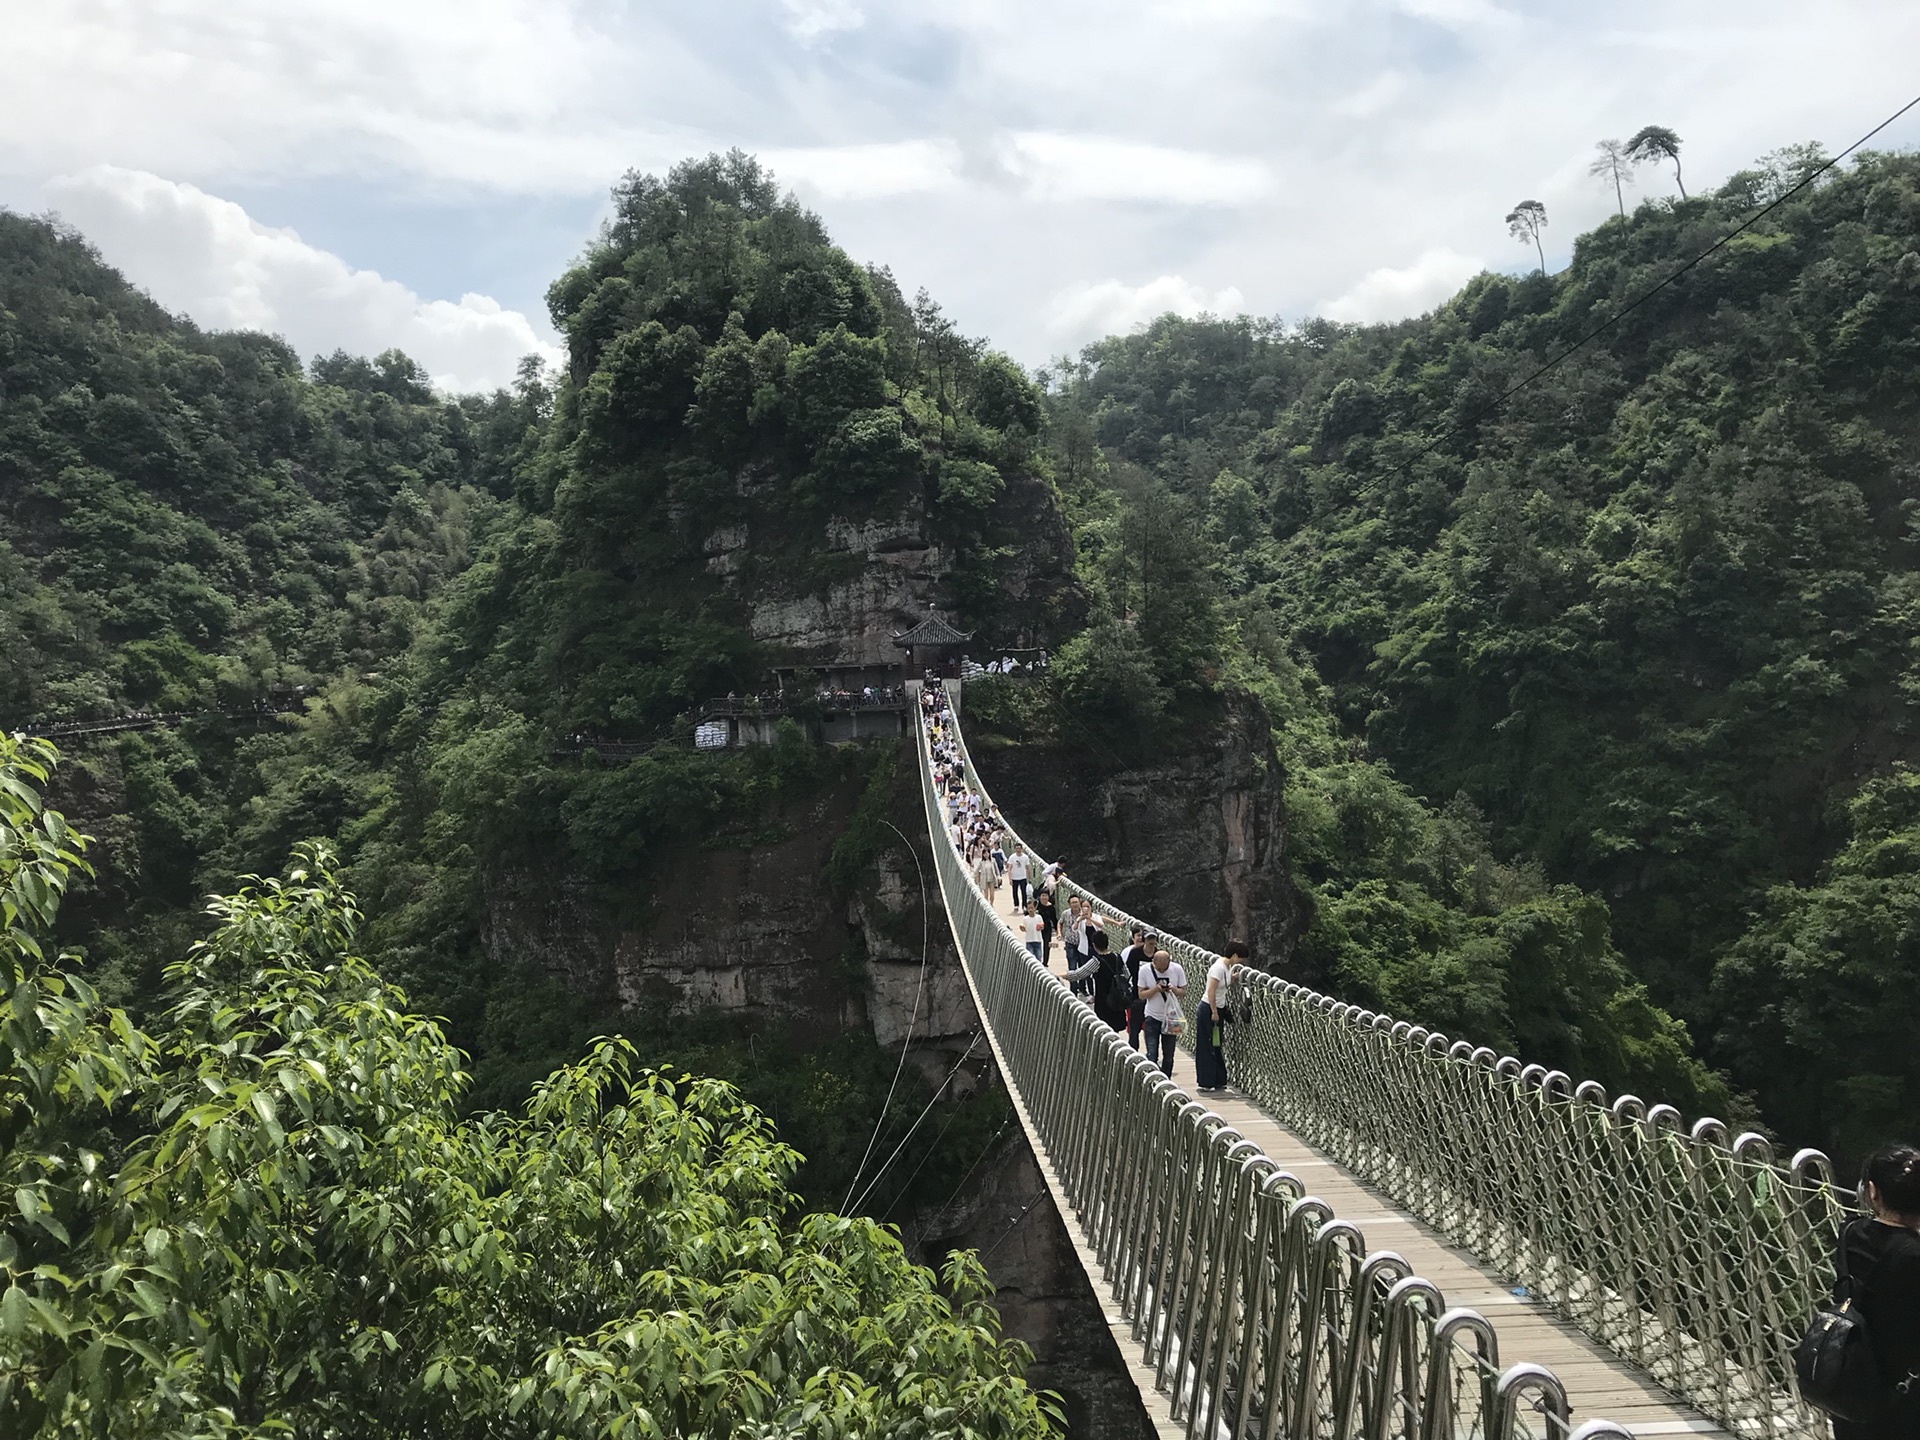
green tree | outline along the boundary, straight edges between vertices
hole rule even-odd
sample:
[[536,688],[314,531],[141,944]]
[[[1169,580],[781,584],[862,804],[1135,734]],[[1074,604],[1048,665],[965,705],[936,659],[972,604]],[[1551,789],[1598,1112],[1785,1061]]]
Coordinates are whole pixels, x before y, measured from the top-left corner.
[[1547,215],[1544,205],[1536,200],[1522,200],[1505,218],[1511,236],[1519,242],[1535,244],[1542,275],[1546,273],[1541,234],[1547,224]]
[[1858,1158],[1907,1126],[1920,1106],[1920,1063],[1913,1044],[1911,999],[1920,983],[1920,772],[1905,764],[1868,781],[1848,802],[1849,838],[1815,884],[1775,886],[1755,924],[1723,955],[1714,972],[1714,991],[1721,1042],[1741,1058],[1742,1070],[1765,1076],[1762,1092],[1768,1109],[1796,1132],[1832,1135],[1843,1158]]
[[1683,201],[1687,198],[1681,173],[1680,154],[1682,141],[1676,132],[1664,126],[1648,125],[1636,132],[1626,143],[1625,150],[1628,157],[1637,162],[1667,160],[1673,165],[1677,188]]
[[1604,139],[1596,143],[1597,157],[1589,166],[1588,175],[1609,183],[1615,189],[1618,214],[1624,220],[1624,188],[1633,182],[1633,161],[1626,144],[1616,139]]
[[214,933],[169,969],[172,1008],[151,1038],[99,1000],[42,941],[84,845],[39,799],[52,753],[0,737],[0,1098],[8,1131],[0,1165],[14,1203],[0,1231],[0,1412],[9,1435],[224,1436],[323,1433],[426,1436],[667,1436],[740,1431],[797,1436],[1041,1437],[1059,1426],[1058,1407],[1020,1382],[1026,1351],[1000,1337],[978,1260],[959,1252],[939,1279],[907,1262],[895,1235],[871,1221],[794,1213],[787,1186],[798,1158],[727,1085],[638,1067],[626,1042],[604,1041],[539,1087],[523,1114],[462,1116],[460,1054],[353,950],[358,916],[323,847],[308,847],[284,880],[258,882],[211,905]]

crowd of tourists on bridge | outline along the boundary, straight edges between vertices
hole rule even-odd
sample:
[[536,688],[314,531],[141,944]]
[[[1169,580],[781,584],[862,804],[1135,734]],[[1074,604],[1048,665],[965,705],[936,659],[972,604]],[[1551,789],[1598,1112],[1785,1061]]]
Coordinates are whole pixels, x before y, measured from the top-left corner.
[[[1043,863],[1020,847],[990,801],[970,779],[941,681],[929,677],[921,691],[921,718],[927,734],[934,781],[949,838],[973,883],[998,911],[1002,888],[1009,892],[1010,926],[1031,956],[1052,973],[1054,945],[1059,941],[1067,986],[1106,1024],[1171,1078],[1191,987],[1186,971],[1151,930],[1136,926],[1119,946],[1114,924],[1079,894],[1066,893],[1064,866],[1058,861]],[[1228,1088],[1220,1025],[1231,1018],[1227,1003],[1231,963],[1247,958],[1247,946],[1231,941],[1208,971],[1194,997],[1196,1088],[1217,1093]]]
[[[821,708],[829,710],[847,710],[863,708],[890,708],[905,705],[905,690],[901,685],[866,685],[857,689],[831,686],[819,686],[811,697]],[[802,702],[806,692],[796,689],[762,690],[744,697],[731,690],[723,700],[710,701],[704,708],[705,713],[749,714],[784,713]]]
[[[1248,958],[1245,944],[1230,941],[1209,968],[1197,996],[1186,971],[1152,930],[1134,926],[1120,947],[1114,924],[1069,884],[1059,861],[1044,864],[1024,850],[970,774],[947,696],[938,680],[928,677],[919,700],[936,789],[949,837],[975,886],[1002,915],[1037,964],[1062,977],[1098,1018],[1171,1078],[1188,1000],[1194,999],[1196,1087],[1218,1093],[1228,1086],[1220,1040],[1220,1022],[1232,1020],[1227,1003],[1231,964]],[[1818,1315],[1793,1354],[1801,1396],[1830,1417],[1835,1440],[1920,1440],[1920,1148],[1897,1143],[1882,1147],[1867,1160],[1856,1196],[1860,1213],[1840,1227],[1834,1302]],[[1052,966],[1056,941],[1062,952],[1063,969]],[[1008,910],[999,904],[1002,889],[1008,890]]]

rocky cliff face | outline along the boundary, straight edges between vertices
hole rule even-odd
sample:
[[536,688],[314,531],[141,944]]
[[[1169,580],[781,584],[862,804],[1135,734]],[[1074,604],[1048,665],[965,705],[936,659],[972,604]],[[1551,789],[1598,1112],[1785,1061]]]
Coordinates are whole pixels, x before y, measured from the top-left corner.
[[[898,841],[882,848],[850,900],[835,897],[821,879],[834,844],[846,829],[861,795],[855,785],[832,786],[803,811],[769,818],[758,843],[691,848],[668,857],[648,876],[652,902],[625,918],[577,877],[517,871],[491,877],[482,939],[495,966],[564,978],[575,993],[602,997],[610,1007],[672,1019],[716,1011],[750,1020],[779,1020],[822,1035],[864,1026],[884,1049],[898,1048],[913,1024],[915,1062],[937,1078],[959,1057],[977,1024],[933,875],[911,755],[902,754],[891,820],[914,841],[920,866]],[[978,1072],[956,1084],[963,1096],[979,1078]]]
[[[702,1010],[786,1020],[821,1036],[862,1026],[890,1053],[914,1030],[909,1062],[935,1085],[962,1059],[979,1025],[932,871],[915,769],[903,756],[890,819],[909,837],[919,861],[898,841],[882,849],[852,900],[835,902],[820,879],[834,841],[845,830],[860,796],[849,786],[828,792],[803,816],[789,818],[782,838],[748,848],[686,852],[660,871],[650,918],[623,922],[579,882],[519,874],[497,876],[489,887],[485,941],[496,962],[563,977],[576,992],[603,996],[609,1006],[672,1016]],[[1005,1332],[1032,1347],[1031,1383],[1062,1394],[1072,1438],[1124,1440],[1152,1435],[1143,1407],[1021,1131],[1013,1124],[944,1206],[900,1216],[909,1252],[935,1266],[954,1248],[976,1247],[985,1258]],[[956,1099],[1000,1082],[983,1043],[948,1088]]]
[[1117,771],[1087,750],[1025,743],[976,729],[968,731],[970,748],[983,779],[1012,824],[1048,859],[1060,858],[1076,880],[1131,912],[1215,950],[1231,937],[1248,940],[1258,965],[1288,974],[1306,918],[1305,901],[1287,873],[1282,771],[1267,720],[1256,702],[1232,699],[1214,725],[1150,764]]
[[[703,543],[709,573],[720,577],[747,609],[749,630],[779,665],[896,665],[903,659],[892,638],[921,619],[933,603],[960,616],[962,626],[1008,641],[1036,627],[1074,616],[1077,598],[1071,580],[1072,542],[1045,481],[1015,471],[995,509],[994,587],[988,594],[965,593],[953,584],[957,556],[939,533],[921,484],[901,488],[890,509],[855,520],[830,515],[816,535],[788,534],[784,521],[748,521],[714,530]],[[748,501],[779,478],[748,473],[739,479],[740,492]]]
[[[912,1033],[910,1060],[931,1084],[941,1081],[968,1050],[979,1024],[941,904],[910,745],[904,738],[889,819],[909,840],[883,844],[850,898],[834,895],[822,878],[835,842],[855,819],[861,788],[838,784],[801,812],[766,817],[752,842],[686,850],[665,859],[644,878],[645,903],[615,905],[575,876],[514,872],[489,878],[482,938],[495,967],[558,977],[616,1011],[675,1017],[701,1012],[785,1022],[789,1031],[822,1037],[860,1028],[891,1053]],[[891,637],[922,619],[931,603],[987,640],[1053,639],[1052,626],[1077,624],[1071,540],[1044,481],[1015,473],[995,508],[993,585],[971,588],[917,486],[894,509],[856,522],[829,518],[818,535],[796,536],[753,518],[711,531],[702,543],[708,569],[741,604],[752,633],[776,664],[892,666],[902,658]],[[986,1256],[1005,1330],[1034,1349],[1032,1383],[1061,1392],[1075,1437],[1151,1436],[1146,1415],[1022,1134],[1014,1126],[947,1205],[901,1219],[915,1257],[936,1264],[956,1246],[978,1247]],[[982,1044],[949,1086],[955,1098],[999,1082]],[[742,495],[777,478],[742,476]],[[1244,826],[1255,849],[1259,819],[1250,812]]]
[[1007,1332],[1023,1339],[1035,1350],[1028,1381],[1061,1394],[1072,1440],[1150,1440],[1155,1432],[1107,1324],[1105,1309],[1079,1262],[1024,1135],[1016,1128],[978,1167],[965,1192],[946,1205],[910,1218],[902,1233],[910,1254],[921,1263],[937,1267],[952,1250],[977,1249],[996,1288],[994,1302]]

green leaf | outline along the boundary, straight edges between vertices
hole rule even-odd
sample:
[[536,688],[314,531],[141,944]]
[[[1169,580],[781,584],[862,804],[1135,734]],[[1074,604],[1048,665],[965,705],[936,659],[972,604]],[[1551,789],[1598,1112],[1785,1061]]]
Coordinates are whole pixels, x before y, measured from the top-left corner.
[[15,1340],[24,1336],[31,1319],[32,1309],[27,1292],[17,1285],[10,1285],[0,1298],[0,1332]]

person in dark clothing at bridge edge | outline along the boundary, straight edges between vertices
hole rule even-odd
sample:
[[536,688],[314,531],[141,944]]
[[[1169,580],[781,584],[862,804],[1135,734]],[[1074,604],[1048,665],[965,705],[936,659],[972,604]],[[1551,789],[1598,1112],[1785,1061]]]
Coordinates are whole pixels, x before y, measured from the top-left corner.
[[[1137,975],[1141,966],[1149,959],[1157,947],[1154,935],[1144,927],[1137,925],[1131,930],[1131,942],[1121,953],[1120,958],[1128,976]],[[1144,1023],[1144,1002],[1130,992],[1127,1010],[1127,1028],[1130,1047],[1137,1051],[1141,1048],[1141,1039]]]
[[1864,1168],[1860,1188],[1862,1201],[1872,1214],[1849,1223],[1840,1235],[1849,1273],[1854,1278],[1858,1309],[1865,1319],[1882,1379],[1896,1391],[1889,1412],[1869,1422],[1832,1419],[1835,1440],[1920,1440],[1920,1150],[1910,1144],[1891,1144],[1874,1153]]
[[1222,956],[1213,961],[1207,973],[1203,997],[1196,1010],[1195,1057],[1196,1085],[1201,1091],[1216,1092],[1224,1091],[1228,1083],[1222,1044],[1221,1024],[1232,1019],[1226,1004],[1232,965],[1246,962],[1250,954],[1248,946],[1239,940],[1227,942]]
[[1042,946],[1040,958],[1043,965],[1049,965],[1052,939],[1057,925],[1057,914],[1053,891],[1050,885],[1043,884],[1037,892],[1035,900],[1036,911],[1041,923],[1041,940]]

